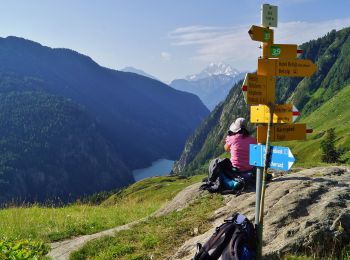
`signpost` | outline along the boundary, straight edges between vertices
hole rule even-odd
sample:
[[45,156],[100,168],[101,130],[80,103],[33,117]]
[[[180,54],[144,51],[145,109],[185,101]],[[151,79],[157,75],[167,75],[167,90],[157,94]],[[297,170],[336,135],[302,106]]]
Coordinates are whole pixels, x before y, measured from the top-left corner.
[[[306,124],[285,124],[281,125],[276,125],[271,128],[271,141],[283,141],[302,140],[306,140],[307,129],[306,128]],[[260,143],[266,143],[267,127],[265,126],[258,126],[257,129],[257,142]]]
[[299,52],[296,44],[264,44],[263,47],[263,57],[267,58],[271,58],[290,59],[296,59]]
[[[274,108],[273,119],[273,123],[292,123],[298,118],[300,114],[296,107],[294,105],[290,104],[282,104],[280,105],[275,105]],[[251,123],[269,123],[269,118],[270,114],[269,111],[269,107],[265,105],[259,105],[257,106],[251,106],[250,109],[250,115],[251,115],[250,119]]]
[[255,224],[258,236],[257,243],[257,260],[262,258],[263,227],[264,217],[264,203],[266,184],[267,169],[272,168],[282,170],[289,170],[294,163],[295,159],[288,147],[270,146],[271,141],[305,140],[307,131],[305,124],[292,124],[299,115],[299,111],[291,104],[275,104],[275,77],[280,76],[299,77],[310,76],[317,70],[316,66],[312,61],[297,59],[297,54],[303,52],[294,44],[274,44],[274,31],[268,27],[277,27],[277,21],[278,13],[277,6],[273,6],[268,4],[263,4],[261,11],[261,23],[262,27],[253,25],[248,32],[252,40],[261,42],[262,53],[262,57],[258,59],[258,69],[256,74],[248,73],[244,81],[242,88],[247,104],[252,105],[250,109],[251,115],[251,122],[263,124],[257,127],[257,141],[260,145],[250,145],[250,164],[257,167],[256,190]]
[[258,75],[271,76],[281,76],[298,77],[311,76],[317,69],[316,65],[309,60],[287,59],[263,59],[259,58],[258,61]]
[[268,4],[263,4],[262,7],[261,23],[263,26],[270,27],[277,27],[277,17],[278,13],[277,6],[273,6]]
[[[290,169],[295,161],[295,159],[292,153],[288,147],[274,146],[270,146],[270,159],[268,163],[269,167],[275,169],[280,170],[284,170],[286,171]],[[250,160],[250,164],[255,166],[262,167],[264,166],[264,161],[266,150],[266,146],[264,145],[255,145],[251,144],[250,147],[250,154],[249,158]]]
[[247,105],[267,104],[275,102],[275,78],[273,77],[260,76],[256,74],[247,73],[244,81],[242,87],[243,92]]
[[273,43],[274,36],[273,31],[273,30],[266,28],[253,25],[249,30],[248,32],[252,40],[257,41],[269,43]]

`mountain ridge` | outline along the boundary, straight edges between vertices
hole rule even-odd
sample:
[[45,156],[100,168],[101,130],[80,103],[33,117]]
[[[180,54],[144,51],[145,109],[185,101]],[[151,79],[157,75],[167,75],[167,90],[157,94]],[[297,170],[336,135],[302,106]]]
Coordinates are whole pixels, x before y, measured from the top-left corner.
[[140,69],[135,68],[131,66],[127,66],[120,70],[120,71],[124,72],[128,72],[138,74],[142,76],[144,76],[158,81],[162,81],[152,75]]
[[[194,129],[209,112],[197,96],[172,89],[161,82],[132,73],[120,72],[100,66],[89,57],[72,50],[60,48],[54,49],[29,40],[16,37],[0,38],[0,97],[5,97],[15,92],[20,93],[31,92],[34,97],[42,93],[66,100],[82,107],[90,119],[91,123],[97,125],[96,130],[113,151],[113,156],[117,162],[107,172],[114,168],[115,181],[109,181],[113,186],[107,186],[102,189],[111,189],[120,187],[133,181],[131,170],[147,166],[153,161],[160,158],[175,159],[180,153],[186,139]],[[17,163],[15,168],[4,175],[0,175],[0,180],[7,182],[13,173],[20,171],[29,176],[39,172],[31,172],[25,164]],[[23,184],[15,197],[28,198],[35,198],[35,194],[25,193],[30,189],[25,185],[30,185],[29,179],[22,178]],[[46,167],[56,159],[53,157],[46,161],[33,160],[36,164],[34,168],[40,169],[43,165],[46,170],[40,170],[42,175],[48,177],[50,173]],[[73,160],[67,172],[67,176],[73,175],[80,169],[84,169],[84,163]],[[95,187],[86,186],[85,191],[80,190],[79,194],[85,194],[99,191]],[[83,173],[79,172],[76,182],[81,183],[80,187],[84,188],[85,179]],[[19,108],[26,106],[30,113],[34,113],[34,105],[28,106],[23,99],[22,103],[18,104]],[[71,192],[63,188],[65,195],[61,193],[47,197],[61,196],[64,201]],[[34,120],[28,124],[33,124],[30,129],[37,129],[41,120]],[[88,135],[81,144],[72,142],[77,146],[72,150],[88,144]],[[94,159],[98,165],[104,160],[102,155]],[[11,148],[15,152],[20,148],[16,142]],[[18,132],[17,140],[21,140],[25,138],[23,134]],[[92,148],[85,153],[93,155],[95,150]],[[71,120],[79,122],[81,114],[77,114],[77,118]],[[60,107],[49,107],[53,111],[57,111]],[[68,125],[73,122],[64,121],[63,124]],[[2,138],[10,138],[10,132]],[[11,112],[4,108],[9,117]],[[94,173],[97,177],[101,172],[97,171]],[[44,197],[40,197],[40,201],[45,201]],[[86,173],[93,174],[87,169]],[[90,142],[91,148],[95,145]],[[49,142],[49,147],[54,144]],[[2,166],[6,166],[3,160]],[[56,174],[54,178],[60,177]],[[91,166],[89,170],[95,168]],[[51,105],[55,106],[54,101]]]

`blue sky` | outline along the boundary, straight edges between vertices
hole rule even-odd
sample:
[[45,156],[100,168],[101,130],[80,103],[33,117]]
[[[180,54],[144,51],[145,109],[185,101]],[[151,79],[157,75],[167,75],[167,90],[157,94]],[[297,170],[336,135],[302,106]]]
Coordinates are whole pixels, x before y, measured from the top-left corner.
[[301,43],[321,36],[331,30],[350,26],[350,0],[282,0],[278,1],[228,0],[83,0],[62,0],[58,1],[36,0],[1,0],[0,37],[12,35],[36,41],[46,46],[70,48],[89,56],[103,66],[115,69],[131,66],[141,69],[166,82],[198,72],[211,62],[225,62],[240,70],[255,70],[256,60],[259,55],[258,43],[251,41],[247,32],[251,25],[260,23],[260,7],[263,2],[279,6],[279,24],[275,31],[275,43]]

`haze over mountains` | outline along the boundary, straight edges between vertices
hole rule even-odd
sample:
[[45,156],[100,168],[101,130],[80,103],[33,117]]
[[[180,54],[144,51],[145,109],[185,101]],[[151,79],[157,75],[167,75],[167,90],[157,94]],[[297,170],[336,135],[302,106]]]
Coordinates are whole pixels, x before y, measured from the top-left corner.
[[140,69],[135,68],[130,66],[128,66],[122,69],[120,70],[124,72],[129,72],[141,75],[142,76],[143,76],[156,80],[160,81],[160,80],[153,76]]
[[189,92],[198,95],[205,105],[211,110],[213,110],[217,104],[225,99],[230,90],[234,85],[238,81],[243,78],[245,72],[240,72],[227,64],[221,63],[210,63],[207,67],[200,72],[201,73],[186,76],[184,79],[176,79],[171,82],[170,85],[172,87],[179,90]]
[[175,159],[182,150],[185,140],[209,112],[196,95],[175,90],[160,82],[132,73],[117,71],[100,66],[89,57],[68,49],[53,49],[25,39],[14,37],[0,38],[0,98],[2,99],[1,122],[3,150],[0,156],[1,167],[0,176],[0,203],[10,198],[20,198],[44,200],[48,198],[58,197],[62,200],[67,200],[69,195],[72,199],[84,194],[123,186],[133,181],[131,174],[132,169],[143,167],[160,158]]

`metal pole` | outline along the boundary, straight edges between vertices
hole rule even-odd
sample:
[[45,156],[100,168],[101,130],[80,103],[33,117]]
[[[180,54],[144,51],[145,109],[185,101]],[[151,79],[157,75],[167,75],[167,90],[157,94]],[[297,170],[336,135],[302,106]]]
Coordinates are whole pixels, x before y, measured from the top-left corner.
[[260,211],[260,200],[261,196],[262,180],[262,169],[264,168],[258,167],[257,166],[256,177],[256,199],[255,216],[255,225],[257,226],[259,225]]
[[257,241],[258,239],[257,255],[257,259],[262,259],[263,234],[264,212],[264,204],[266,185],[266,178],[268,165],[269,161],[270,151],[270,141],[271,127],[273,123],[274,104],[270,104],[269,107],[269,121],[267,134],[266,147],[265,155],[263,172],[262,174],[262,178],[261,193],[260,198],[259,223],[257,233],[258,234]]
[[[263,168],[259,167],[257,167],[256,176],[256,197],[255,216],[255,226],[257,234],[259,234],[260,234],[260,224],[259,220],[260,216],[260,203],[262,184],[262,176]],[[262,240],[259,235],[257,237],[256,245],[257,251],[257,259],[261,259],[261,250],[258,249],[261,248],[262,248]]]

